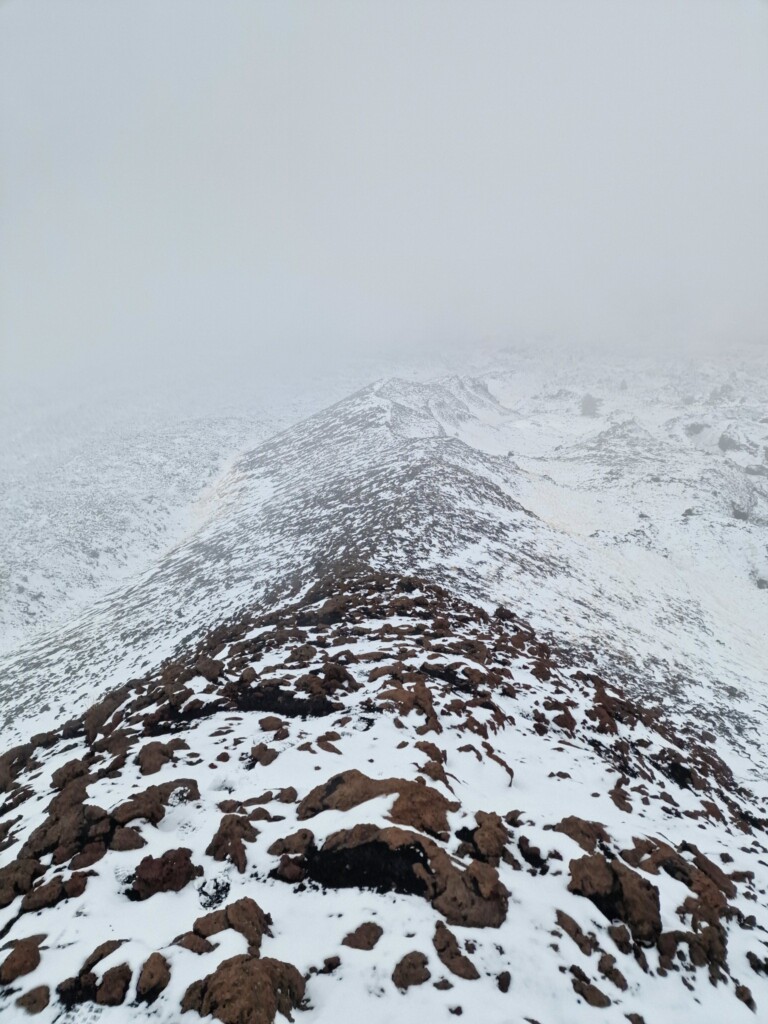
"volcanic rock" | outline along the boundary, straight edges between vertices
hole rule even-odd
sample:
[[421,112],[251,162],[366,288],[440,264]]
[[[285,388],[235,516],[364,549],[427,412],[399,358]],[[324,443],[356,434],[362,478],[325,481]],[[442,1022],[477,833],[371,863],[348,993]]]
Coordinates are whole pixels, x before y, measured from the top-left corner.
[[158,893],[171,891],[178,892],[197,877],[203,874],[203,868],[192,864],[190,850],[185,847],[167,851],[158,858],[147,856],[138,865],[129,894],[130,898],[136,900],[145,900]]

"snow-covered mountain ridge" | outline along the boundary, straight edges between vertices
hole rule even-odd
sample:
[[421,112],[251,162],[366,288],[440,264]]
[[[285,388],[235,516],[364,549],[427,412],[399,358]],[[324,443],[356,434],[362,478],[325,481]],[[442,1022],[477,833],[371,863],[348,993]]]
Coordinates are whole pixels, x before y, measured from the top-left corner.
[[[766,568],[768,375],[760,364],[726,373],[718,366],[685,372],[553,363],[518,356],[479,378],[452,377],[427,383],[393,379],[370,386],[267,441],[237,461],[209,495],[200,527],[147,572],[96,604],[74,622],[14,650],[2,660],[4,701],[9,726],[39,712],[43,697],[54,721],[75,704],[172,654],[177,645],[245,607],[265,607],[296,595],[324,574],[361,566],[425,575],[478,602],[513,602],[543,634],[568,643],[638,693],[684,705],[738,733],[764,731]],[[600,400],[595,417],[580,415],[586,393]]]
[[678,712],[639,704],[564,653],[559,656],[513,611],[502,607],[492,615],[423,580],[374,574],[329,577],[294,604],[221,625],[174,662],[118,688],[84,714],[6,754],[0,761],[4,821],[0,878],[0,1014],[12,1021],[33,1013],[40,1021],[176,1021],[211,1016],[225,1024],[267,1024],[279,1014],[298,1020],[448,1021],[459,1014],[472,1022],[629,1020],[633,1024],[662,1024],[670,1019],[752,1021],[768,1002],[768,789],[741,786],[720,754],[728,746]]

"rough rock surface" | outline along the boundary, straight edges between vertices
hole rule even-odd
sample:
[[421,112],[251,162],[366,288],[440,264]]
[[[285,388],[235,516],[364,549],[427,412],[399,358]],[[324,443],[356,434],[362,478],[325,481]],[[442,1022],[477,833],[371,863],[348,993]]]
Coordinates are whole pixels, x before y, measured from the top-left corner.
[[129,894],[132,899],[145,900],[158,893],[171,892],[178,892],[202,873],[202,868],[193,865],[191,859],[191,850],[186,848],[165,851],[159,858],[147,856],[138,865]]
[[259,959],[245,955],[234,957],[221,963],[215,972],[190,986],[181,1002],[181,1011],[194,1010],[201,1016],[211,1015],[224,1024],[272,1024],[278,1012],[292,1020],[291,1011],[299,1006],[304,996],[305,984],[301,975],[292,965],[268,958]]

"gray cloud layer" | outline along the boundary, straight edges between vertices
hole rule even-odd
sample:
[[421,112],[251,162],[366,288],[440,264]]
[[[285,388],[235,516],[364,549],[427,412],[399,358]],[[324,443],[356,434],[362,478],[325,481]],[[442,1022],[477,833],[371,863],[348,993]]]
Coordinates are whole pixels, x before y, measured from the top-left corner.
[[768,337],[768,5],[761,0],[583,0],[334,2],[133,0],[51,2],[8,0],[0,6],[0,341],[9,365],[49,364],[76,357],[201,358],[208,352],[337,352],[351,347],[469,342],[485,336],[725,344]]

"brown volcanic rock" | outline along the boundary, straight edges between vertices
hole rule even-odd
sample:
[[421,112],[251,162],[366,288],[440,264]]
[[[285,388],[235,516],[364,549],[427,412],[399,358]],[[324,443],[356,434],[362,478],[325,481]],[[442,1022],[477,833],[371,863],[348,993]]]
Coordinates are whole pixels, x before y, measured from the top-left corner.
[[139,751],[136,760],[142,775],[149,775],[158,772],[164,765],[173,760],[176,751],[189,749],[188,744],[180,738],[176,738],[167,743],[152,741],[145,744]]
[[158,952],[153,952],[144,964],[138,977],[136,994],[137,1000],[151,1005],[166,988],[170,980],[170,970],[166,959]]
[[51,779],[52,788],[58,791],[63,790],[68,784],[76,779],[88,775],[89,767],[87,761],[82,759],[73,759],[66,763],[52,774]]
[[601,823],[585,820],[573,815],[564,818],[553,827],[553,831],[565,834],[575,841],[587,853],[594,853],[599,843],[609,843],[609,837],[604,827]]
[[195,668],[198,673],[210,682],[216,682],[222,674],[224,670],[224,663],[206,656],[202,656],[195,662]]
[[431,977],[426,956],[422,952],[414,951],[405,955],[396,966],[392,975],[392,980],[397,987],[404,991],[412,986],[424,984]]
[[136,829],[128,827],[119,827],[115,829],[109,845],[110,849],[118,852],[139,849],[146,845],[146,841],[142,837]]
[[472,962],[461,952],[456,937],[442,922],[437,922],[433,942],[439,958],[449,971],[462,978],[469,980],[474,980],[480,977],[479,973]]
[[247,860],[244,842],[254,842],[259,834],[246,816],[231,813],[223,815],[218,829],[205,852],[217,861],[230,860],[241,874],[245,872]]
[[130,967],[126,964],[121,964],[107,970],[96,990],[96,1003],[105,1006],[117,1006],[123,1003],[131,982],[132,974]]
[[38,859],[31,857],[23,857],[4,867],[0,867],[0,907],[8,906],[18,896],[23,896],[31,890],[35,882],[43,873],[45,869]]
[[107,940],[94,949],[92,953],[87,957],[79,971],[81,975],[91,972],[94,966],[121,946],[125,940]]
[[395,778],[380,780],[371,779],[356,769],[351,769],[332,777],[309,793],[299,804],[297,814],[298,820],[306,820],[325,810],[331,809],[345,811],[378,796],[397,793],[398,797],[393,806],[390,815],[393,822],[420,830],[440,838],[447,838],[448,832],[447,812],[460,809],[458,803],[450,801],[436,790],[423,784]]
[[56,876],[48,882],[33,889],[24,896],[21,906],[22,912],[33,912],[53,906],[67,899],[79,897],[85,890],[87,882],[87,875],[81,872],[77,872],[65,880],[60,876]]
[[106,811],[98,807],[84,804],[87,777],[78,776],[65,784],[61,792],[56,795],[48,806],[48,816],[28,837],[20,853],[22,857],[40,858],[52,852],[54,863],[60,864],[74,857],[90,839],[109,832],[109,818]]
[[254,900],[249,897],[244,897],[229,905],[226,909],[227,920],[230,927],[239,932],[247,939],[249,946],[259,951],[263,935],[272,935],[270,928],[272,921],[270,915],[264,912]]
[[117,807],[112,813],[112,817],[119,825],[124,826],[137,819],[144,819],[155,825],[163,819],[169,801],[172,795],[184,802],[190,802],[201,799],[195,779],[178,779],[156,786],[151,786]]
[[583,998],[588,1005],[597,1008],[605,1008],[611,1005],[611,1000],[601,990],[591,983],[585,973],[576,965],[572,965],[570,969],[573,976],[572,981],[572,985],[575,992]]
[[272,921],[270,915],[264,912],[254,900],[249,897],[243,897],[225,907],[198,918],[194,923],[194,933],[206,939],[229,928],[239,932],[247,939],[251,951],[254,955],[259,952],[263,936],[272,934],[270,928]]
[[378,925],[372,922],[367,922],[362,924],[352,932],[348,933],[342,941],[342,945],[352,948],[367,951],[372,950],[377,944],[383,933],[383,929]]
[[278,1012],[291,1019],[291,1011],[300,1005],[304,997],[305,981],[293,965],[269,958],[256,958],[246,955],[239,955],[224,961],[214,973],[193,984],[187,989],[181,1004],[182,1013],[193,1009],[201,1016],[211,1015],[224,1024],[272,1024]]
[[259,721],[260,728],[264,731],[273,733],[278,731],[285,725],[282,719],[273,715],[271,716],[266,716]]
[[31,890],[35,880],[44,873],[44,869],[38,860],[34,858],[23,857],[0,869],[0,908],[7,906],[18,896],[26,894]]
[[482,861],[498,866],[506,851],[506,847],[509,840],[509,834],[500,816],[494,812],[477,811],[475,816],[478,826],[472,833],[469,845],[473,856]]
[[50,991],[48,986],[43,985],[33,988],[16,999],[16,1005],[25,1010],[27,1014],[34,1015],[41,1013],[48,1005],[50,1000]]
[[66,979],[56,986],[56,991],[62,1004],[67,1008],[84,1002],[95,1001],[96,995],[97,980],[94,972],[90,972]]
[[599,948],[596,938],[592,933],[586,934],[572,917],[561,910],[557,910],[556,915],[557,924],[576,944],[584,955],[589,956]]
[[0,984],[9,985],[21,977],[34,971],[38,966],[41,959],[39,949],[40,944],[46,936],[41,935],[27,938],[15,942],[12,950],[0,966]]
[[203,874],[203,869],[192,864],[191,851],[187,847],[167,851],[158,858],[147,856],[138,865],[129,894],[130,899],[143,901],[158,893],[171,891],[178,892],[197,877]]
[[310,829],[301,829],[296,832],[286,837],[277,840],[271,844],[267,851],[270,855],[281,856],[286,854],[296,856],[296,855],[303,856],[310,848],[314,842],[314,835]]
[[650,946],[655,944],[661,932],[660,906],[658,889],[645,879],[618,861],[609,861],[601,854],[595,854],[570,861],[571,880],[568,887],[569,891],[589,898],[610,921],[622,921],[628,926],[634,939],[641,945]]
[[393,827],[381,829],[373,825],[359,825],[351,829],[332,834],[315,854],[307,859],[307,871],[313,879],[329,887],[358,887],[420,895],[429,901],[452,924],[479,927],[498,927],[506,917],[508,893],[492,866],[474,860],[463,872],[456,867],[449,856],[431,840],[416,833]]
[[278,758],[279,752],[263,743],[259,743],[252,748],[251,753],[251,757],[255,763],[259,764],[266,767]]
[[196,919],[193,926],[193,931],[198,935],[204,938],[208,938],[227,929],[229,926],[225,909],[219,909]]

